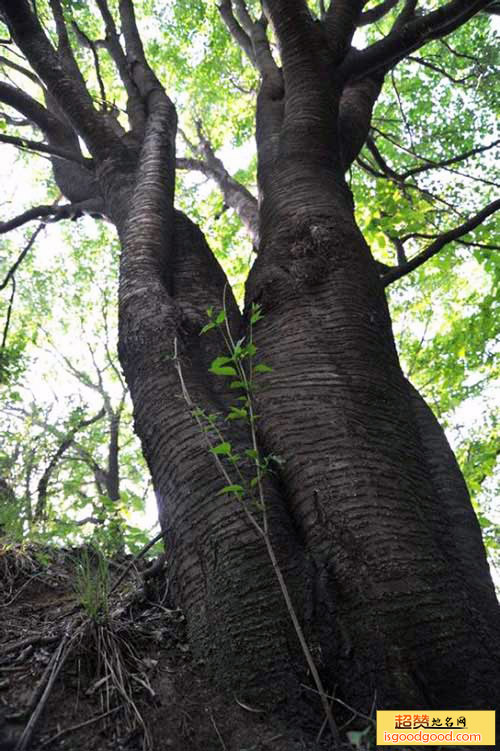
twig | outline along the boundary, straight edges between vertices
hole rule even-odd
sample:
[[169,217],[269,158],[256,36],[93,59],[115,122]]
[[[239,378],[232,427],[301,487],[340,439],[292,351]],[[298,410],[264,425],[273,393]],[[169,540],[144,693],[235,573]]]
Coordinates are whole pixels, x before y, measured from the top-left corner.
[[27,751],[30,747],[33,734],[50,695],[51,691],[68,654],[66,647],[69,637],[69,628],[64,635],[57,649],[54,653],[50,662],[51,668],[45,688],[15,748],[15,751]]
[[119,584],[121,583],[128,573],[133,565],[141,558],[143,557],[148,550],[152,548],[154,544],[160,540],[163,536],[163,531],[159,533],[149,542],[142,549],[130,562],[123,572],[118,578],[110,589],[109,594],[115,591]]
[[25,648],[27,646],[46,645],[58,640],[57,636],[48,637],[50,636],[44,637],[39,634],[25,638],[14,643],[6,645],[0,652],[0,656],[6,655],[14,651]]
[[9,300],[7,311],[0,348],[4,349],[6,346],[8,334],[12,313],[16,289],[16,284],[15,277],[14,274],[11,278],[11,283],[12,287],[11,294]]
[[[374,721],[372,715],[371,717],[357,710],[348,704],[344,702],[336,697],[328,695],[325,695],[328,700],[329,698],[332,702],[334,701],[340,704],[347,709],[354,713],[358,716],[374,724]],[[301,684],[302,687],[307,690],[318,694],[318,691],[310,686],[308,686],[305,684]],[[372,705],[372,713],[373,711],[373,703]]]
[[61,737],[77,730],[81,728],[97,722],[102,719],[112,714],[121,709],[121,706],[115,707],[109,710],[86,721],[77,724],[67,728],[63,729],[53,736],[42,743],[39,747],[39,750],[51,744],[57,740]]
[[4,279],[0,284],[0,291],[3,290],[13,276],[16,272],[18,268],[33,245],[38,235],[45,227],[45,223],[41,223],[36,230],[32,234],[30,239],[12,266],[7,273]]
[[213,715],[212,711],[210,711],[210,718],[217,735],[221,745],[224,750],[225,751],[227,751],[227,747],[218,728],[214,718]]

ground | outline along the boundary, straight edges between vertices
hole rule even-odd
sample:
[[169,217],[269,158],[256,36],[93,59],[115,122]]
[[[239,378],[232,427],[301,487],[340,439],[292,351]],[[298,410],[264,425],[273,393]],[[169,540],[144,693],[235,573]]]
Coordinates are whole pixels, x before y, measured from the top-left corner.
[[322,721],[311,711],[311,727],[298,733],[290,718],[267,715],[234,697],[223,696],[203,677],[203,660],[194,660],[187,641],[184,615],[170,603],[168,572],[162,560],[155,564],[127,555],[104,561],[87,548],[51,548],[0,543],[0,751],[29,751],[70,749],[74,751],[198,751],[233,751],[286,751],[332,748],[325,730],[316,744]]

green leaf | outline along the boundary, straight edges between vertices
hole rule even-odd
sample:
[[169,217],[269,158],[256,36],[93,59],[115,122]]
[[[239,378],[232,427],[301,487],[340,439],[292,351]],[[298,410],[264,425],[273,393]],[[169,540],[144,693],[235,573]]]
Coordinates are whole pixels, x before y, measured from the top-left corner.
[[240,380],[236,380],[238,381],[232,381],[230,385],[230,389],[245,389],[246,387],[244,382]]
[[225,365],[227,363],[232,362],[232,358],[225,356],[221,356],[214,359],[210,366],[209,371],[217,375],[225,375],[223,376],[237,375],[236,369],[232,366]]
[[215,322],[218,326],[219,325],[226,321],[226,314],[225,310],[221,310],[217,316],[215,320]]
[[259,364],[254,367],[254,373],[263,373],[272,372],[273,368],[267,365],[262,363],[263,364]]
[[263,318],[263,314],[262,311],[261,306],[257,304],[253,304],[251,310],[251,315],[250,322],[252,325],[256,323]]
[[215,328],[216,324],[212,322],[211,322],[202,327],[202,328],[200,331],[200,335],[203,334],[212,329]]
[[231,484],[223,487],[217,494],[217,495],[221,495],[227,493],[233,493],[237,495],[243,494],[244,492],[244,487],[238,484]]
[[216,455],[230,455],[231,451],[231,444],[228,442],[223,442],[215,446],[210,449],[211,452]]
[[229,420],[246,419],[248,415],[248,411],[244,408],[240,408],[233,406],[229,414],[227,415],[226,419]]

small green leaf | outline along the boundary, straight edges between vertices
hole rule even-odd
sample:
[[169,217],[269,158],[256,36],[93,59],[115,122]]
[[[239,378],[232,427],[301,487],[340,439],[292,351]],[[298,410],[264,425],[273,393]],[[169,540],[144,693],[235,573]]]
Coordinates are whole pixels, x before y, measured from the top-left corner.
[[235,406],[232,406],[231,410],[226,419],[229,420],[242,419],[246,419],[248,415],[246,408],[239,408]]
[[215,320],[215,324],[219,325],[226,321],[226,314],[225,310],[221,310],[218,314]]
[[227,485],[222,488],[221,489],[218,493],[217,495],[219,495],[227,493],[233,493],[239,495],[243,493],[244,493],[244,487],[238,484],[230,484],[232,485]]
[[212,362],[210,366],[210,368],[212,368],[227,364],[227,363],[232,362],[232,357],[230,356],[217,356]]
[[253,304],[251,310],[251,314],[250,323],[253,324],[257,322],[263,318],[262,309],[261,311],[261,306],[257,304]]
[[215,328],[215,323],[211,322],[202,327],[200,334],[201,335],[205,333],[210,330],[210,329]]
[[211,452],[216,455],[229,455],[231,452],[231,444],[228,442],[223,442],[215,446],[210,449]]
[[254,449],[249,449],[245,450],[245,455],[250,458],[254,459],[258,459],[258,452]]
[[267,365],[262,363],[263,364],[259,364],[254,367],[254,372],[257,373],[263,373],[272,372],[273,368]]
[[232,381],[230,385],[230,389],[243,389],[245,388],[245,384],[243,381],[239,380],[235,381]]
[[212,366],[209,370],[216,375],[227,376],[233,376],[238,374],[235,368],[231,366],[221,366],[223,367],[212,368]]
[[232,358],[227,356],[219,356],[213,360],[210,366],[209,371],[217,375],[222,375],[226,376],[233,375],[237,375],[236,369],[232,366],[226,364],[232,362]]

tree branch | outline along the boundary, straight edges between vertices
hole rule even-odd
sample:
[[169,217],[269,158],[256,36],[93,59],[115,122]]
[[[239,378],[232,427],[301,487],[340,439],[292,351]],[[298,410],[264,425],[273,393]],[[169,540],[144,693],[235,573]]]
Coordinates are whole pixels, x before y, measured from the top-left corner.
[[223,163],[216,155],[209,141],[200,132],[200,146],[194,149],[203,159],[177,158],[176,163],[177,168],[199,171],[214,180],[223,194],[225,203],[230,207],[235,210],[250,235],[255,248],[258,248],[258,205],[256,199],[247,188],[232,177],[226,169]]
[[0,64],[5,65],[22,74],[27,77],[36,84],[40,86],[43,86],[40,80],[33,72],[22,66],[12,61],[8,58],[4,56],[0,56]]
[[409,177],[432,169],[444,168],[452,164],[466,160],[472,156],[489,150],[500,144],[500,139],[498,139],[490,144],[474,148],[453,157],[439,161],[431,160],[431,159],[419,156],[417,158],[425,160],[426,164],[408,170],[401,175],[401,179],[404,180]]
[[450,158],[450,160],[434,161],[420,155],[400,144],[395,137],[392,137],[378,128],[373,127],[374,131],[394,145],[400,150],[411,155],[414,158],[424,161],[425,165],[417,167],[400,174],[391,169],[381,155],[372,138],[367,139],[367,145],[375,157],[377,162],[383,169],[387,177],[401,184],[410,176],[433,169],[441,168],[453,173],[491,186],[496,187],[496,183],[490,180],[480,177],[465,174],[456,170],[450,169],[448,162],[451,164],[468,158],[476,153],[480,153],[496,146],[500,141],[498,140],[483,147],[479,147],[456,157]]
[[0,142],[6,143],[27,150],[46,154],[80,164],[89,169],[91,161],[76,152],[54,146],[24,138],[0,134]]
[[331,3],[325,18],[324,23],[333,59],[334,64],[338,64],[343,59],[350,48],[353,35],[360,20],[360,16],[365,0],[336,0]]
[[45,228],[45,224],[41,223],[37,229],[35,230],[27,244],[21,252],[15,262],[9,270],[6,275],[4,279],[0,284],[0,291],[4,289],[8,283],[10,279],[14,276],[18,268],[32,247],[39,233]]
[[83,92],[87,92],[86,83],[76,62],[69,38],[63,11],[60,0],[49,0],[50,5],[56,26],[56,31],[58,39],[58,46],[57,50],[60,57],[71,76],[73,76],[79,87]]
[[77,433],[83,429],[93,424],[104,417],[105,411],[103,407],[97,414],[90,418],[80,420],[75,427],[70,430],[53,455],[48,464],[39,481],[37,488],[37,493],[38,497],[34,515],[34,519],[38,521],[42,519],[46,506],[48,484],[51,476],[58,462],[72,444]]
[[254,66],[256,66],[256,60],[250,36],[244,31],[238,22],[233,13],[231,0],[223,0],[218,6],[219,12],[230,34],[243,51]]
[[0,234],[4,234],[23,225],[28,222],[38,218],[50,217],[47,222],[54,223],[67,218],[75,219],[82,215],[83,212],[87,211],[91,214],[93,208],[98,211],[94,206],[92,200],[59,205],[42,205],[31,208],[10,220],[0,223]]
[[[11,279],[12,288],[11,293],[9,300],[6,318],[2,338],[1,349],[5,349],[6,345],[13,307],[16,288],[15,276],[12,274]],[[1,381],[3,367],[2,366],[2,359],[0,355],[0,379]]]
[[39,21],[32,10],[28,0],[0,0],[0,8],[14,40],[49,91],[68,117],[76,131],[83,137],[91,153],[101,159],[105,159],[113,148],[124,149],[123,145],[112,129],[96,110],[91,97],[84,84],[68,72],[61,64],[60,58],[42,28]]
[[72,25],[75,32],[80,43],[90,50],[94,61],[94,67],[103,105],[106,106],[106,92],[100,69],[99,57],[96,43],[87,36],[79,27],[77,23],[73,19]]
[[418,64],[428,68],[433,71],[438,73],[452,82],[458,84],[463,84],[471,78],[476,77],[476,73],[471,73],[466,76],[462,78],[456,78],[443,68],[434,64],[430,62],[425,59],[418,56],[409,55],[406,59],[409,61],[418,63]]
[[53,205],[39,205],[28,210],[8,221],[0,223],[0,234],[4,234],[23,225],[24,224],[35,219],[55,215],[61,207]]
[[444,233],[438,237],[423,251],[403,265],[392,269],[382,276],[382,281],[385,287],[422,265],[428,260],[438,253],[444,246],[470,232],[478,226],[487,218],[500,209],[500,199],[492,202],[475,215],[461,225]]
[[[217,7],[230,33],[248,57],[253,66],[258,70],[262,78],[268,77],[276,79],[281,74],[272,54],[267,33],[267,22],[264,15],[255,22],[250,15],[244,0],[225,0]],[[233,13],[233,3],[235,7],[238,20]]]
[[105,25],[106,31],[106,47],[117,68],[120,77],[127,93],[127,112],[129,119],[131,130],[139,134],[143,134],[145,126],[146,118],[144,107],[142,100],[136,85],[131,76],[128,62],[125,53],[122,48],[119,37],[113,17],[110,11],[106,0],[96,0],[97,4]]
[[357,24],[359,27],[379,21],[386,15],[398,4],[399,0],[385,0],[375,7],[362,13],[361,14]]
[[0,81],[0,101],[13,108],[32,122],[32,123],[46,134],[54,133],[63,127],[59,120],[45,107],[32,97],[20,89],[10,84]]
[[344,67],[344,75],[349,76],[361,76],[371,71],[379,69],[387,70],[394,66],[411,52],[416,50],[432,39],[437,39],[450,33],[459,27],[476,14],[488,4],[488,0],[452,0],[436,10],[416,18],[413,17],[401,24],[397,23],[395,27],[388,36],[354,55],[349,56]]

